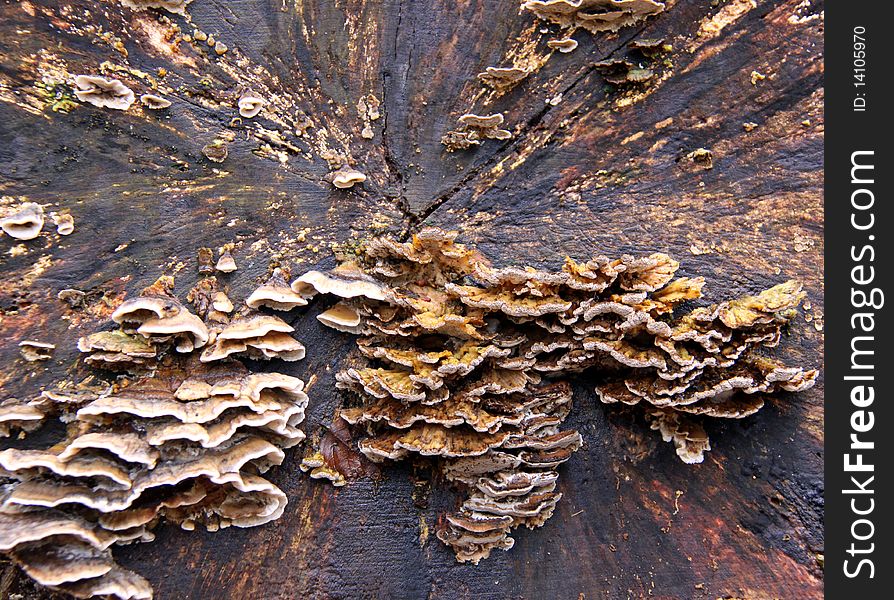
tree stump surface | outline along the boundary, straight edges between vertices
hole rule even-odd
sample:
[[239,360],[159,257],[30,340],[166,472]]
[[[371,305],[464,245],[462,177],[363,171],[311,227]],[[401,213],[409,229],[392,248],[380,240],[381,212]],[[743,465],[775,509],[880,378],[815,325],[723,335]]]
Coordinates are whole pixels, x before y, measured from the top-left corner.
[[[76,231],[60,238],[50,225],[32,242],[0,238],[0,380],[4,397],[26,397],[62,378],[77,381],[91,371],[77,364],[76,338],[104,326],[111,310],[100,300],[134,294],[163,274],[174,274],[181,299],[196,280],[195,250],[235,242],[238,271],[223,277],[233,299],[246,297],[274,258],[300,272],[334,265],[329,244],[376,235],[406,235],[425,223],[459,231],[461,242],[478,246],[497,266],[558,267],[563,258],[665,252],[681,261],[680,275],[706,277],[705,302],[754,293],[792,277],[804,283],[810,305],[784,336],[776,355],[794,366],[821,367],[823,352],[823,4],[807,0],[669,1],[665,12],[615,34],[576,32],[577,50],[552,56],[544,66],[503,96],[490,97],[475,76],[489,66],[500,66],[562,34],[509,0],[194,0],[188,17],[123,8],[118,1],[7,0],[0,5],[0,191],[4,207],[28,200],[72,212]],[[561,468],[559,508],[542,529],[517,531],[515,547],[472,566],[460,564],[434,536],[440,514],[455,507],[458,497],[425,463],[388,465],[339,489],[300,472],[301,446],[270,477],[290,498],[283,518],[269,525],[211,533],[159,526],[156,542],[116,548],[119,562],[150,579],[158,599],[281,598],[820,598],[823,590],[823,387],[772,398],[759,414],[740,421],[706,423],[713,447],[701,465],[687,465],[633,412],[599,404],[593,388],[599,373],[577,376],[570,425],[582,432],[586,446]],[[301,363],[275,364],[277,370],[306,379],[316,374],[305,429],[309,442],[330,422],[341,401],[333,375],[354,347],[352,336],[327,329],[315,320],[325,300],[289,315],[309,355]],[[75,101],[63,82],[77,74],[98,74],[107,60],[106,73],[124,80],[139,96],[159,80],[174,105],[162,111],[101,109]],[[594,62],[628,55],[630,40],[662,38],[674,49],[652,65],[657,76],[645,87],[609,86]],[[466,112],[502,112],[513,139],[448,154],[439,138]],[[368,180],[361,186],[339,191],[326,181],[328,149],[347,155]],[[50,598],[5,562],[0,597]],[[240,91],[249,87],[272,102],[258,117],[231,124]],[[25,363],[16,345],[24,338],[58,345],[49,363]],[[206,45],[172,41],[174,23],[187,35],[200,28],[229,47],[220,57]],[[218,165],[202,157],[201,148],[220,135],[231,136],[228,159]],[[366,140],[357,102],[371,94],[382,104]],[[65,287],[90,292],[87,309],[74,312],[55,297]],[[709,161],[691,158],[698,148],[711,151]],[[305,118],[313,124],[302,136],[295,131]]]

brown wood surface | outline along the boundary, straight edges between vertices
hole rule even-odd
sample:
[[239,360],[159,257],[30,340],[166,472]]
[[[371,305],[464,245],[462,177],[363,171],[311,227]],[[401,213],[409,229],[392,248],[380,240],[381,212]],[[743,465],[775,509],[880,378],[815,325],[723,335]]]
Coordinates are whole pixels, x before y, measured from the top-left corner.
[[[194,0],[187,19],[125,9],[115,0],[4,0],[0,5],[0,192],[4,206],[27,200],[72,211],[77,229],[64,239],[48,231],[21,247],[8,237],[0,238],[0,381],[3,396],[26,397],[57,380],[83,377],[74,341],[101,326],[110,311],[98,298],[133,294],[161,274],[174,274],[181,297],[194,284],[196,248],[235,242],[238,271],[225,278],[233,298],[246,296],[275,257],[295,270],[333,265],[329,244],[384,233],[402,235],[423,223],[461,230],[461,241],[476,244],[499,265],[557,266],[563,257],[665,251],[682,261],[681,274],[706,276],[708,302],[757,291],[791,277],[804,281],[811,306],[783,339],[778,355],[794,366],[821,367],[823,340],[823,122],[822,1],[672,0],[666,12],[615,35],[577,32],[578,49],[553,56],[541,70],[500,98],[485,96],[475,74],[527,51],[526,40],[557,38],[510,0]],[[337,489],[300,472],[301,447],[271,477],[290,497],[283,519],[260,528],[206,533],[160,527],[156,542],[115,550],[122,563],[149,578],[159,599],[280,598],[817,598],[822,596],[823,510],[823,387],[772,399],[761,413],[740,422],[708,423],[713,449],[703,464],[687,466],[633,413],[599,405],[592,388],[598,372],[577,378],[571,424],[581,430],[586,446],[561,468],[559,509],[543,529],[518,532],[516,547],[472,566],[459,564],[433,534],[439,515],[458,498],[424,463],[389,466]],[[165,111],[113,111],[76,103],[64,112],[65,87],[45,83],[99,70],[104,61],[154,76],[163,67],[173,106]],[[340,402],[332,376],[354,341],[315,322],[320,303],[291,316],[309,355],[303,362],[275,367],[306,379],[316,374],[305,431],[317,436]],[[664,37],[674,50],[653,65],[658,77],[642,91],[608,85],[592,62],[628,54],[628,41]],[[480,113],[503,111],[513,139],[450,155],[438,141],[460,115],[473,108]],[[327,148],[349,153],[368,179],[362,187],[338,191],[325,181]],[[247,86],[277,102],[260,116],[230,128],[238,92]],[[172,24],[212,33],[230,48],[221,58],[204,47],[170,43]],[[26,363],[17,354],[21,339],[47,340],[59,346],[50,364]],[[8,565],[0,581],[0,597],[47,597]],[[357,100],[371,93],[383,103],[372,140],[363,139]],[[236,134],[224,164],[209,163],[200,150],[223,130]],[[96,292],[85,310],[72,311],[54,297],[66,287]],[[712,168],[686,157],[700,147],[712,151]],[[303,137],[294,133],[299,111],[314,123]],[[121,74],[140,95],[149,82]]]

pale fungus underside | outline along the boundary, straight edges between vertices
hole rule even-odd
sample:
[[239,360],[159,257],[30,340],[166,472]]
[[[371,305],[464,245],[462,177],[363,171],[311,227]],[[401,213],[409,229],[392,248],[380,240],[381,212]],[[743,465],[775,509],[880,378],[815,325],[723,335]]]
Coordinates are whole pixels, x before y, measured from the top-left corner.
[[579,432],[561,428],[573,405],[568,376],[585,371],[597,380],[596,390],[603,403],[638,406],[685,463],[701,462],[710,445],[700,422],[705,417],[739,419],[760,410],[765,393],[807,390],[814,382],[818,371],[788,367],[764,355],[767,349],[777,345],[782,327],[793,318],[804,295],[798,282],[788,281],[756,295],[691,310],[676,318],[673,313],[678,304],[701,297],[703,278],[674,277],[680,263],[666,255],[599,257],[581,263],[569,258],[559,273],[516,267],[494,268],[477,251],[454,242],[457,233],[425,228],[404,244],[388,238],[371,239],[330,273],[310,272],[295,280],[292,289],[308,297],[323,292],[343,299],[317,318],[325,325],[360,336],[356,345],[366,360],[336,374],[337,386],[354,393],[359,401],[340,411],[341,419],[364,427],[367,435],[358,448],[374,462],[424,456],[438,458],[448,480],[467,486],[468,494],[458,512],[450,514],[438,537],[455,550],[458,560],[478,562],[496,548],[512,548],[511,530],[517,526],[539,527],[549,518],[562,494],[556,491],[557,468],[582,446]]

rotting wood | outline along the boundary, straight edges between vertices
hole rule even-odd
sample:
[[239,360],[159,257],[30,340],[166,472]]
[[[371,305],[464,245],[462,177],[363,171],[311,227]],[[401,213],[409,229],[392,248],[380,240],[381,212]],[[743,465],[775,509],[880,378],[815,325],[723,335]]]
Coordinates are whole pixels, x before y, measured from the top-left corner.
[[[577,49],[555,57],[489,106],[515,128],[515,138],[448,155],[439,139],[476,101],[483,88],[476,75],[504,62],[520,36],[539,36],[541,25],[511,2],[227,2],[195,0],[186,17],[125,9],[117,2],[31,0],[0,6],[0,184],[3,208],[33,200],[49,211],[68,209],[78,227],[64,240],[46,226],[38,238],[23,242],[2,237],[0,339],[4,396],[22,396],[65,376],[77,353],[73,343],[108,316],[113,306],[161,274],[194,268],[196,249],[234,243],[238,271],[223,275],[231,298],[243,298],[265,278],[270,258],[294,270],[332,267],[327,245],[356,237],[415,231],[422,222],[456,230],[499,263],[555,268],[565,256],[690,251],[683,269],[712,281],[708,301],[755,292],[787,278],[803,281],[812,307],[782,342],[787,362],[817,366],[822,357],[822,5],[788,1],[668,2],[668,11],[615,35],[576,35]],[[745,424],[715,426],[724,442],[702,466],[679,465],[632,416],[600,408],[589,384],[574,389],[578,408],[567,424],[581,431],[588,443],[559,481],[564,497],[548,529],[522,535],[517,547],[473,571],[423,534],[435,526],[435,515],[455,508],[455,498],[428,485],[432,473],[409,466],[388,468],[381,482],[363,476],[336,490],[301,475],[297,455],[273,479],[289,496],[289,517],[259,529],[206,536],[163,527],[154,545],[122,547],[122,564],[149,575],[159,598],[333,596],[450,597],[450,590],[467,588],[483,598],[603,593],[607,597],[670,595],[820,597],[822,589],[822,378],[814,389],[790,401],[772,403]],[[313,318],[323,307],[313,307],[294,318],[309,357],[285,371],[305,379],[317,375],[307,422],[308,433],[326,424],[342,400],[332,390],[332,369],[350,351],[350,337],[325,331]],[[67,78],[94,73],[128,81],[137,95],[153,91],[173,102],[169,109],[112,111],[78,103]],[[658,61],[648,87],[607,85],[593,63],[627,56],[636,39],[664,39],[674,50]],[[36,333],[57,347],[51,360],[34,364],[18,359],[18,343]],[[368,178],[348,191],[335,189],[324,177],[346,162]],[[238,120],[238,97],[247,88],[270,102],[256,118]],[[0,592],[45,598],[13,571],[5,572]],[[200,149],[217,138],[226,141],[229,156],[220,165],[204,159]],[[380,100],[381,119],[367,120],[355,108],[369,94]],[[84,291],[83,308],[74,310],[55,296],[69,289]],[[711,170],[684,157],[702,147],[712,155]],[[205,41],[175,42],[174,23],[183,37],[207,31]],[[206,43],[211,34],[229,48],[222,56]],[[178,278],[182,298],[195,278]]]

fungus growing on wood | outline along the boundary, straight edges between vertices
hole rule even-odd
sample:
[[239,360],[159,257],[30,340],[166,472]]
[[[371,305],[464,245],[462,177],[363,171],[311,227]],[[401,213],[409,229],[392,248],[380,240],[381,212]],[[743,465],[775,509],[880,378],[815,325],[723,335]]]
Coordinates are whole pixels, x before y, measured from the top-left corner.
[[56,226],[56,230],[59,235],[66,236],[74,232],[74,218],[68,213],[52,213],[53,222]]
[[220,272],[229,273],[237,270],[237,266],[232,254],[234,247],[235,246],[231,243],[225,245],[220,249],[218,261],[215,265],[215,269]]
[[563,28],[581,28],[594,33],[607,31],[616,32],[621,28],[633,25],[648,17],[665,11],[665,4],[651,0],[522,0],[521,7],[534,13],[538,18],[558,25]]
[[508,90],[527,77],[531,72],[530,68],[512,67],[503,68],[497,67],[487,67],[484,72],[477,74],[478,79],[487,85],[495,89],[502,91]]
[[[78,597],[151,598],[153,592],[146,579],[117,565],[112,554],[113,545],[153,540],[152,529],[161,519],[191,530],[201,523],[210,531],[229,526],[250,527],[281,517],[286,503],[285,493],[261,475],[272,466],[282,463],[284,450],[301,442],[306,435],[297,427],[303,422],[308,399],[301,380],[281,373],[252,373],[235,359],[209,366],[184,353],[181,341],[171,332],[156,333],[187,312],[171,293],[173,280],[165,277],[124,303],[112,315],[124,330],[91,334],[79,339],[78,348],[91,356],[94,366],[118,368],[123,361],[151,361],[153,368],[137,376],[120,376],[113,387],[59,387],[27,402],[11,399],[0,402],[0,435],[33,430],[53,417],[68,426],[63,441],[0,451],[0,468],[6,481],[0,493],[0,548],[38,584]],[[239,322],[226,337],[247,339],[249,326]]]
[[305,347],[288,334],[295,329],[278,317],[251,311],[243,313],[232,320],[218,333],[213,343],[204,350],[201,356],[201,362],[212,362],[222,360],[233,355],[245,355],[253,358],[264,359],[278,358],[287,361],[296,361],[305,357]]
[[153,94],[146,93],[140,96],[140,100],[143,105],[152,110],[159,110],[167,108],[173,104],[170,101],[163,97]]
[[297,307],[307,305],[307,300],[291,288],[289,283],[290,273],[288,269],[276,268],[268,280],[252,292],[245,301],[248,306],[255,309],[263,306],[276,310],[289,311]]
[[44,210],[39,204],[31,202],[26,202],[19,206],[17,210],[13,213],[0,219],[0,228],[8,235],[16,239],[23,240],[30,240],[36,238],[40,233],[45,223]]
[[205,277],[196,284],[187,294],[186,300],[193,304],[199,317],[213,323],[228,323],[229,315],[235,307],[226,294],[220,288],[216,277]]
[[225,161],[228,155],[228,147],[226,141],[218,138],[202,147],[202,154],[212,162],[221,163]]
[[367,178],[365,174],[347,165],[345,165],[330,174],[327,177],[334,187],[341,189],[347,189],[352,187],[356,184],[365,182]]
[[101,108],[105,107],[116,110],[128,110],[135,100],[135,93],[120,81],[97,76],[85,75],[77,75],[74,80],[77,88],[74,92],[78,99]]
[[41,399],[28,401],[24,401],[14,398],[9,398],[0,402],[0,438],[7,437],[15,430],[26,432],[32,431],[41,425],[47,413],[47,403]]
[[120,0],[123,6],[136,10],[144,10],[152,8],[159,8],[175,14],[185,14],[186,6],[192,2],[192,0]]
[[30,340],[24,340],[19,343],[20,353],[25,360],[29,362],[45,361],[51,358],[52,354],[56,347],[55,345],[50,343]]
[[178,351],[189,352],[206,344],[209,338],[209,332],[202,320],[187,310],[172,293],[173,287],[173,278],[164,275],[150,286],[144,289],[140,296],[128,300],[121,304],[112,314],[113,321],[122,325],[122,329],[129,333],[135,332],[142,335],[152,341],[163,341],[174,340]]
[[109,370],[124,370],[129,371],[137,369],[149,368],[155,366],[158,353],[158,348],[144,337],[137,334],[129,334],[121,330],[97,332],[80,338],[77,343],[78,350],[87,354],[84,360],[89,365]]
[[[699,421],[704,418],[743,418],[762,407],[761,394],[807,389],[817,376],[816,371],[788,367],[757,355],[755,349],[775,346],[782,326],[791,320],[804,293],[796,282],[786,282],[760,294],[694,310],[676,320],[672,313],[681,303],[700,297],[704,279],[675,276],[679,263],[663,253],[614,259],[599,256],[582,263],[568,258],[561,271],[493,267],[473,249],[455,243],[456,234],[429,227],[404,244],[387,238],[370,239],[328,274],[312,270],[294,281],[292,288],[306,297],[325,292],[343,299],[318,317],[323,324],[359,335],[357,345],[367,364],[355,364],[336,375],[337,384],[354,398],[339,413],[343,421],[364,428],[358,449],[373,461],[401,460],[416,455],[439,459],[447,478],[468,489],[458,512],[448,515],[438,537],[455,550],[458,560],[477,562],[494,550],[512,548],[511,532],[516,526],[539,527],[549,518],[562,495],[556,491],[558,468],[582,445],[581,435],[562,426],[571,409],[572,393],[565,376],[591,368],[602,381],[596,391],[603,402],[640,406],[653,427],[674,444],[681,459],[696,463],[710,446]],[[499,119],[476,118],[475,124],[496,125]]]
[[260,112],[267,103],[265,99],[250,91],[246,91],[238,100],[238,107],[240,116],[244,118],[252,118],[259,114]]
[[578,47],[578,42],[572,38],[568,37],[554,40],[551,40],[547,42],[548,47],[555,49],[562,53],[570,53]]
[[654,77],[654,73],[651,69],[640,67],[627,60],[613,59],[593,63],[593,65],[602,75],[607,82],[617,85],[636,83],[643,83],[648,81]]
[[214,254],[212,249],[208,247],[200,247],[197,252],[197,258],[198,272],[202,274],[210,274],[214,272]]
[[506,140],[512,138],[512,132],[499,128],[504,122],[504,116],[500,113],[484,116],[468,113],[461,116],[458,121],[459,125],[455,130],[448,131],[441,139],[441,143],[446,146],[448,152],[480,145],[484,139]]

